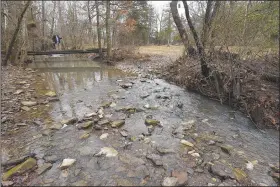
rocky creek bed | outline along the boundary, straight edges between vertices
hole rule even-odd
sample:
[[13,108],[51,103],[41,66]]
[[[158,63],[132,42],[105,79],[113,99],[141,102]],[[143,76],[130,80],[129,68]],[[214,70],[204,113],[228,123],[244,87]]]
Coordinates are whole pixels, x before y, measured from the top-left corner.
[[[2,186],[17,185],[42,185],[105,186],[149,186],[153,185],[172,186],[196,185],[211,186],[237,186],[241,185],[276,186],[279,182],[279,136],[277,132],[268,130],[264,133],[255,128],[248,119],[240,113],[194,93],[190,93],[179,87],[157,78],[146,71],[141,71],[141,64],[137,67],[138,75],[132,75],[119,72],[119,70],[96,63],[98,67],[70,68],[71,64],[62,62],[62,67],[50,65],[38,70],[10,67],[2,70],[2,140],[2,171]],[[116,67],[122,67],[121,63]]]

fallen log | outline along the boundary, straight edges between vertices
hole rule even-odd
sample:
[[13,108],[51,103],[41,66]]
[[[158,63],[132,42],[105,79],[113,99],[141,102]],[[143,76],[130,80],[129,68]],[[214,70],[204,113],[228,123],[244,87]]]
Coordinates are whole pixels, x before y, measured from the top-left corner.
[[28,159],[30,157],[35,157],[35,153],[31,153],[29,154],[24,156],[17,159],[12,160],[5,162],[4,161],[1,165],[4,167],[6,167],[16,165],[21,163]]

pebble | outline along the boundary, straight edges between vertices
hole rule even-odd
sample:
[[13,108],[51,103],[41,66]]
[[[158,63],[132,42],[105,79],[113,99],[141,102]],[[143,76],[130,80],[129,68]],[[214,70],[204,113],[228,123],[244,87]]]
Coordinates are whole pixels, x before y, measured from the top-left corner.
[[60,169],[65,169],[73,165],[76,161],[76,159],[67,158],[66,160],[65,158],[60,166]]
[[107,157],[114,157],[118,155],[118,153],[114,148],[108,147],[104,147],[100,149],[102,150],[94,156],[98,156],[105,155]]
[[200,157],[199,153],[192,153],[191,155],[194,157]]
[[215,143],[215,141],[211,140],[208,142],[208,145],[214,145]]
[[164,178],[163,183],[162,181],[162,186],[175,186],[178,180],[176,177],[168,177]]
[[107,133],[105,133],[101,135],[100,138],[102,140],[107,138],[109,134]]
[[123,137],[127,137],[129,135],[124,131],[120,131],[120,133]]
[[182,186],[186,185],[188,180],[188,174],[185,172],[176,171],[172,171],[172,172],[171,176],[174,177],[175,177],[179,180],[177,180],[177,185]]
[[220,157],[220,155],[216,153],[212,153],[212,154],[214,160],[218,160]]
[[185,140],[181,140],[180,142],[185,145],[191,147],[195,146],[190,142]]

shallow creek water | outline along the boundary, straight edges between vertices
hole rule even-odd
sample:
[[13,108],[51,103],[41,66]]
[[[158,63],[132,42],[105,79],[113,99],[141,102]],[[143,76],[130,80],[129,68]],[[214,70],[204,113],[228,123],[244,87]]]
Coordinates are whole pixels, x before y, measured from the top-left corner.
[[[188,172],[188,185],[205,185],[209,183],[218,184],[224,180],[211,173],[206,166],[200,166],[201,162],[209,162],[214,163],[213,152],[220,155],[219,161],[227,163],[233,168],[239,168],[245,171],[250,179],[257,184],[263,183],[269,185],[276,185],[275,181],[267,174],[269,170],[269,163],[276,164],[279,160],[279,133],[267,131],[263,133],[256,129],[247,117],[227,107],[196,94],[188,92],[178,86],[172,85],[163,80],[154,78],[143,78],[136,75],[128,74],[109,66],[93,61],[64,56],[39,58],[31,67],[38,70],[47,85],[46,89],[55,91],[59,97],[59,101],[53,103],[49,113],[52,120],[57,123],[64,119],[75,117],[82,119],[86,113],[96,112],[103,102],[112,102],[117,105],[104,109],[105,117],[112,121],[125,118],[125,124],[116,130],[108,126],[102,126],[102,130],[78,130],[75,125],[69,125],[48,136],[43,136],[29,146],[30,150],[36,153],[38,158],[38,166],[42,165],[46,156],[53,156],[57,158],[51,169],[30,181],[28,185],[80,185],[84,184],[91,185],[161,185],[164,178],[169,176],[172,169]],[[147,134],[148,129],[144,122],[148,115],[160,121],[162,127],[156,127],[150,136],[145,136],[143,141],[139,135]],[[98,157],[94,156],[103,147],[111,147],[118,151],[118,155],[114,157]],[[221,139],[220,144],[228,144],[234,147],[230,155],[223,152],[217,143],[213,145],[206,144],[211,139],[217,139]],[[129,106],[143,109],[144,111],[137,112],[128,116],[121,112],[117,112],[115,108]],[[76,163],[68,169],[62,171],[58,167],[64,158],[71,158],[76,159]],[[145,156],[152,153],[159,155],[162,165],[157,166]],[[180,132],[181,123],[194,120],[193,127],[185,133]],[[190,149],[179,142],[182,138],[194,143],[195,147]],[[259,161],[250,172],[246,168],[246,161]],[[186,153],[193,149],[201,155],[198,159]],[[119,86],[125,82],[133,82],[132,87],[125,89]],[[156,150],[160,148],[172,149],[172,153],[160,153]],[[78,138],[86,132],[91,133],[88,139],[82,139]],[[103,133],[108,133],[108,138],[102,140],[98,137]],[[124,130],[129,136],[125,138],[119,133]],[[147,104],[155,109],[146,109]],[[202,172],[196,169],[202,167]],[[144,94],[147,98],[141,98]]]

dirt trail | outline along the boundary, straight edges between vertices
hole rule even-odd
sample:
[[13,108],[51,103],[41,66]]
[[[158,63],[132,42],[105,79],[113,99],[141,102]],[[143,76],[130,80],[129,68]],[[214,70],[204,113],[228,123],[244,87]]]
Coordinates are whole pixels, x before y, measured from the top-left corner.
[[[262,133],[253,127],[249,119],[230,108],[193,93],[190,93],[179,87],[168,83],[149,74],[149,67],[142,68],[142,64],[128,66],[134,69],[137,74],[129,74],[109,66],[96,62],[65,57],[50,57],[35,64],[36,72],[31,72],[32,77],[40,77],[35,79],[36,84],[31,84],[34,80],[26,78],[23,86],[29,83],[32,89],[38,84],[42,85],[27,98],[18,98],[14,103],[33,98],[37,101],[43,100],[36,105],[28,107],[39,114],[36,118],[41,118],[41,123],[30,123],[26,121],[26,126],[18,126],[20,134],[11,130],[10,134],[3,134],[2,140],[6,154],[2,154],[2,161],[8,161],[28,153],[35,153],[36,165],[31,172],[25,172],[19,176],[10,177],[5,181],[11,181],[15,184],[28,185],[94,185],[118,186],[131,185],[137,186],[164,185],[239,185],[243,184],[266,185],[276,185],[278,171],[272,170],[269,164],[277,165],[279,160],[279,134],[269,131]],[[22,122],[28,116],[26,111],[18,110],[20,117],[15,119],[17,124]],[[67,158],[76,160],[61,169],[62,161]],[[54,91],[57,96],[45,96],[50,91]],[[25,140],[24,145],[20,142],[12,142],[16,140]],[[58,100],[50,102],[50,98],[58,98]],[[15,86],[11,92],[16,91],[19,87]],[[120,63],[117,67],[123,67],[125,63]],[[36,116],[31,116],[29,120],[33,120]],[[49,115],[44,116],[45,109]],[[61,121],[73,118],[69,121]],[[277,176],[272,179],[271,175]]]

